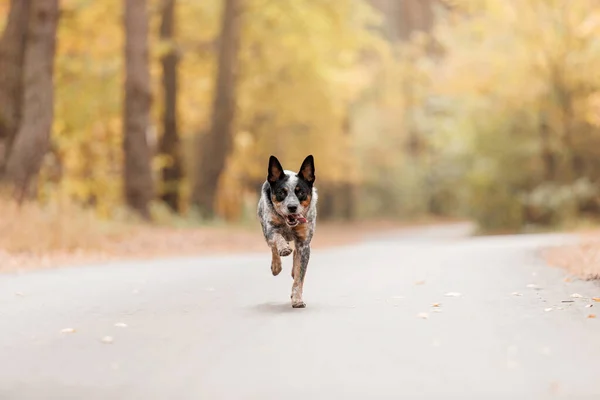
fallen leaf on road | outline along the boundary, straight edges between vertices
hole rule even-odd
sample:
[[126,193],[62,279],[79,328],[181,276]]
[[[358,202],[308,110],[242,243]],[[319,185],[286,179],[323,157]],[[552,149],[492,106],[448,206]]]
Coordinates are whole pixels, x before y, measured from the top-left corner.
[[121,323],[116,323],[115,326],[118,327],[127,327],[127,324],[120,322]]
[[590,314],[586,317],[591,319],[596,318],[596,315],[594,314]]
[[73,328],[66,328],[61,330],[61,333],[74,333],[77,331]]
[[439,307],[442,305],[439,303],[433,303],[432,306],[435,307]]
[[106,336],[102,338],[101,341],[106,344],[110,344],[113,343],[114,340],[113,339],[111,336]]
[[575,293],[570,296],[573,298],[582,298],[583,296],[577,293]]
[[446,293],[445,296],[450,297],[460,297],[461,295],[461,293],[455,292],[448,292],[450,293]]
[[415,285],[421,285],[425,284],[425,281],[423,280],[419,281],[417,281],[416,280]]
[[564,280],[564,282],[570,282],[573,280],[569,277],[565,277]]
[[598,297],[593,297],[592,300],[596,302],[600,302],[600,298]]
[[424,319],[428,319],[429,317],[430,316],[426,313],[420,313],[419,312],[418,317]]

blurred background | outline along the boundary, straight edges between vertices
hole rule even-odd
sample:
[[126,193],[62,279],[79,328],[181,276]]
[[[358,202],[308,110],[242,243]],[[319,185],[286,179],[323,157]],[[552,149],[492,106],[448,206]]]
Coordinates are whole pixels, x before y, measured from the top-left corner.
[[0,173],[4,194],[0,246],[17,252],[30,245],[32,234],[39,246],[45,228],[56,246],[80,248],[82,237],[103,237],[112,222],[131,224],[133,220],[178,227],[218,222],[232,225],[257,224],[255,217],[260,184],[265,180],[269,155],[276,154],[286,169],[297,170],[306,154],[315,155],[320,221],[411,221],[421,218],[474,220],[482,233],[564,229],[595,221],[600,213],[598,194],[600,171],[600,1],[592,0],[64,0],[0,0]]

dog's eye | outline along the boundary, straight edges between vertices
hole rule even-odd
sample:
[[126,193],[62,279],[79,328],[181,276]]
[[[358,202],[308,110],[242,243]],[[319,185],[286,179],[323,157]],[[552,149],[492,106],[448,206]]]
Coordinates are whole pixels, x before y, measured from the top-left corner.
[[287,189],[283,188],[282,188],[278,190],[277,189],[276,196],[279,201],[280,201],[286,197],[287,195]]

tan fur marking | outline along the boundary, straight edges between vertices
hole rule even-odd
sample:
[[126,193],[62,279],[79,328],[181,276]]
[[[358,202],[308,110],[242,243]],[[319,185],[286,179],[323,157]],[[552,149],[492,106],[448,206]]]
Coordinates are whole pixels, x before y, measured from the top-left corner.
[[282,217],[275,213],[271,213],[270,216],[270,222],[275,225],[279,225],[284,223],[285,222]]
[[304,242],[306,239],[308,235],[308,228],[309,230],[308,224],[304,223],[305,224],[299,224],[292,228],[292,229],[299,240],[299,241]]
[[312,196],[309,194],[306,199],[300,202],[303,208],[307,210],[311,204]]

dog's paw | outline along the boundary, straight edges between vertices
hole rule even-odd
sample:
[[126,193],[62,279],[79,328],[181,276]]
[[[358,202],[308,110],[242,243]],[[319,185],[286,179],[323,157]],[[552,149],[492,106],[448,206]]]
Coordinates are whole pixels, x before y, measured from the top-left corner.
[[305,308],[306,306],[306,305],[303,301],[299,301],[297,302],[293,302],[292,305],[293,308]]
[[279,250],[279,255],[283,257],[289,256],[292,252],[292,249],[290,247],[286,247],[286,248]]
[[272,262],[271,267],[271,269],[273,276],[277,276],[282,270],[282,265],[279,261],[279,263],[276,263]]

